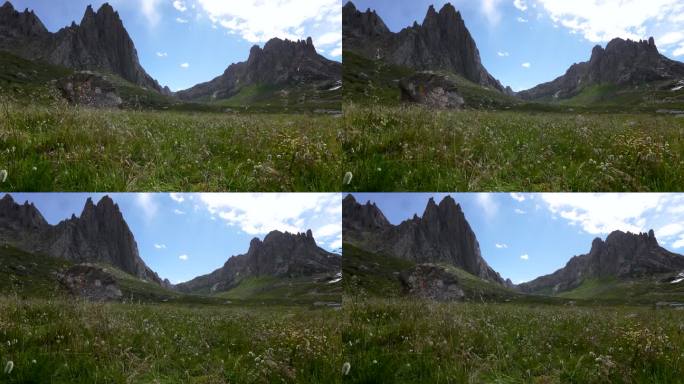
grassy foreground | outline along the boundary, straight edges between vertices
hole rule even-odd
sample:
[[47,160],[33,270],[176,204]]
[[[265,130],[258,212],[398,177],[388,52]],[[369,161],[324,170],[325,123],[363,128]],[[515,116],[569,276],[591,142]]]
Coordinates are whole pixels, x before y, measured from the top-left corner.
[[349,191],[549,191],[681,191],[684,186],[684,119],[671,116],[640,114],[559,113],[515,111],[493,112],[472,110],[462,111],[435,111],[413,106],[376,106],[369,108],[348,102],[344,107],[344,133],[341,140],[346,162],[345,168],[354,175]]
[[47,106],[30,106],[0,102],[0,169],[8,171],[8,177],[0,187],[4,191],[204,191],[336,191],[341,189],[344,174],[342,154],[337,139],[341,124],[338,117],[307,114],[237,114],[159,111],[115,111],[84,109],[57,103]]
[[626,307],[574,307],[549,305],[529,306],[514,304],[448,304],[400,299],[345,300],[344,313],[348,324],[341,333],[346,349],[346,358],[351,366],[347,379],[351,382],[376,383],[617,383],[679,383],[684,374],[684,318],[681,311]]
[[[295,307],[241,308],[213,306],[195,306],[138,304],[100,304],[55,300],[21,300],[5,297],[0,299],[0,383],[211,383],[333,383],[342,381],[343,350],[340,340],[341,313],[333,310],[309,310]],[[14,366],[10,373],[3,373],[9,360]]]

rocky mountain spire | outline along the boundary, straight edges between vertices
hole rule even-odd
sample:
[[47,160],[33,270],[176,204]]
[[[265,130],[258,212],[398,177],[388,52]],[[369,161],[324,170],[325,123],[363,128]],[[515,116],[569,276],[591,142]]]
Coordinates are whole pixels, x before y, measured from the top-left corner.
[[158,275],[148,268],[139,255],[137,244],[118,206],[106,195],[95,205],[90,198],[86,201],[80,217],[73,216],[54,226],[48,224],[38,210],[31,204],[17,205],[8,194],[0,202],[0,240],[6,243],[28,252],[39,253],[76,262],[93,262],[109,264],[141,279],[161,283]]
[[188,282],[176,285],[177,289],[187,292],[222,291],[228,290],[236,286],[243,280],[250,277],[268,276],[273,277],[291,277],[312,276],[316,274],[325,274],[334,275],[340,271],[341,265],[341,256],[328,252],[317,246],[310,229],[305,233],[292,234],[285,232],[273,231],[266,235],[263,241],[255,237],[250,243],[247,253],[230,257],[222,267],[207,275],[200,276]]
[[274,38],[270,40],[261,48],[256,45],[251,48],[249,56],[246,61],[230,65],[222,75],[208,82],[200,84],[176,94],[180,99],[193,100],[205,98],[216,99],[223,99],[232,97],[245,87],[256,84],[274,86],[288,86],[305,85],[317,88],[326,89],[341,80],[342,71],[340,63],[328,59],[318,54],[310,37],[305,40],[293,41]]
[[79,25],[74,23],[70,26],[63,28],[56,33],[50,33],[32,11],[16,12],[8,2],[0,10],[0,49],[6,50],[30,60],[42,60],[53,64],[75,69],[111,72],[137,85],[161,92],[159,84],[147,74],[140,64],[135,46],[118,14],[108,3],[103,4],[96,13],[90,5],[86,9]]
[[460,207],[451,196],[447,196],[438,205],[432,198],[428,201],[422,217],[415,216],[396,226],[380,221],[381,225],[376,225],[378,217],[385,218],[376,206],[367,204],[365,208],[352,199],[346,198],[343,207],[343,227],[345,231],[343,237],[345,242],[358,246],[368,251],[410,260],[419,263],[446,263],[460,268],[474,275],[504,285],[504,280],[490,267],[482,257],[477,239]]
[[479,51],[459,12],[449,3],[445,4],[438,13],[433,6],[429,7],[422,24],[406,28],[397,33],[390,32],[375,12],[368,11],[361,13],[349,2],[343,9],[343,29],[344,49],[375,60],[379,59],[394,64],[420,70],[444,70],[460,75],[477,84],[503,91],[501,83],[488,73],[481,62]]
[[598,45],[593,48],[590,60],[571,66],[565,74],[548,83],[541,84],[531,89],[517,93],[520,98],[533,100],[545,98],[558,99],[563,99],[575,96],[588,86],[601,84],[618,85],[636,85],[654,81],[679,78],[684,76],[684,64],[670,59],[660,54],[656,45],[655,41],[652,37],[647,40],[635,41],[617,38],[610,41],[604,48]]
[[593,240],[589,253],[573,257],[564,267],[549,275],[543,276],[518,286],[524,292],[536,292],[544,290],[550,290],[554,292],[562,292],[578,287],[585,279],[596,278],[631,278],[666,273],[679,272],[684,270],[684,256],[670,252],[659,246],[654,233],[651,229],[648,233],[633,234],[629,232],[615,231],[608,235],[605,241],[599,238]]

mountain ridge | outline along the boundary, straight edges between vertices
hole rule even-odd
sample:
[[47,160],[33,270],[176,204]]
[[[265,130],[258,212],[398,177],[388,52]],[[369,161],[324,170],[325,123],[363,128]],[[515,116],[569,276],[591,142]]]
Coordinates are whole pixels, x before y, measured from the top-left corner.
[[660,54],[652,36],[647,40],[634,41],[617,38],[611,40],[604,48],[597,44],[593,49],[589,61],[574,63],[564,74],[549,82],[540,84],[530,89],[518,92],[517,96],[526,100],[532,100],[544,98],[559,99],[565,99],[570,98],[578,94],[586,87],[594,85],[616,85],[620,86],[637,85],[642,83],[684,77],[684,64],[670,59]]
[[207,82],[198,84],[188,89],[175,93],[179,98],[185,100],[195,100],[201,98],[208,98],[212,100],[229,98],[234,96],[247,86],[264,84],[272,86],[299,85],[311,85],[320,89],[327,89],[332,87],[341,80],[341,63],[330,60],[317,53],[311,37],[304,40],[293,41],[274,38],[265,43],[263,49],[256,44],[251,48],[249,56],[246,61],[234,63],[228,66],[224,73]]
[[517,286],[521,291],[530,293],[548,290],[554,293],[567,291],[579,287],[586,279],[597,278],[610,278],[627,279],[663,273],[679,272],[684,271],[684,256],[668,251],[660,246],[651,229],[648,233],[633,234],[629,232],[615,231],[609,234],[605,240],[598,238],[594,239],[589,253],[572,257],[565,266],[550,274],[541,276]]
[[503,85],[490,74],[482,64],[478,48],[459,12],[450,3],[446,3],[438,13],[431,4],[421,25],[416,22],[396,33],[390,31],[377,13],[369,9],[361,13],[350,0],[343,8],[343,44],[345,48],[366,57],[385,61],[392,64],[420,70],[445,70],[460,75],[474,83],[505,92]]
[[245,279],[252,277],[290,277],[311,276],[317,274],[326,274],[333,275],[339,272],[341,265],[341,256],[324,250],[317,245],[310,229],[305,233],[292,234],[287,232],[272,231],[264,237],[263,241],[258,238],[251,239],[248,251],[243,254],[232,256],[219,268],[208,274],[196,277],[186,282],[175,285],[175,289],[188,293],[203,290],[214,292],[226,291],[237,286]]
[[100,70],[109,71],[139,86],[162,92],[162,87],[141,66],[135,46],[117,12],[108,3],[104,3],[96,13],[89,4],[79,25],[74,22],[54,33],[48,31],[35,13],[27,9],[22,12],[16,11],[10,2],[6,1],[0,9],[0,50],[5,50],[27,59],[44,61],[51,64],[81,70]]
[[395,226],[388,222],[378,207],[370,202],[365,205],[360,205],[350,193],[343,201],[343,235],[344,241],[368,251],[420,263],[446,263],[459,268],[480,278],[502,285],[507,285],[506,281],[486,263],[481,254],[478,241],[461,208],[449,195],[438,204],[431,197],[421,218],[417,215]]
[[22,206],[15,202],[11,195],[7,194],[0,200],[0,241],[27,252],[35,253],[76,262],[103,262],[114,266],[138,278],[162,285],[164,281],[146,265],[140,256],[136,241],[119,208],[107,195],[96,204],[88,197],[80,216],[74,216],[51,226],[32,203],[25,202]]

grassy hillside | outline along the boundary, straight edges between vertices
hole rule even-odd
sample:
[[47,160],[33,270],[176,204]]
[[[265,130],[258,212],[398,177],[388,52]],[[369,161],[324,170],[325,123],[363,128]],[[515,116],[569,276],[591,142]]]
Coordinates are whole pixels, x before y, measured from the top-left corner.
[[[403,78],[410,76],[416,71],[409,68],[387,64],[380,60],[372,60],[350,51],[343,51],[344,68],[343,72],[344,92],[344,101],[362,104],[397,105],[401,104],[401,93],[398,82]],[[522,103],[521,102],[500,92],[485,88],[471,82],[460,76],[444,72],[439,72],[458,86],[459,94],[465,99],[465,108],[474,109],[509,109]]]
[[4,383],[154,383],[332,383],[340,381],[343,354],[339,330],[340,312],[333,310],[311,310],[293,307],[252,307],[188,306],[180,304],[97,304],[71,301],[31,299],[22,301],[0,295],[0,364],[4,368],[9,360],[15,366],[9,375],[0,370],[0,381]]
[[331,283],[327,281],[319,281],[317,276],[312,277],[285,278],[267,277],[257,277],[244,280],[236,287],[228,291],[217,294],[214,296],[234,300],[245,300],[270,303],[284,303],[323,306],[333,306],[341,304],[342,296],[342,282]]
[[469,111],[432,111],[417,107],[401,106],[364,106],[346,103],[343,134],[340,139],[345,155],[345,167],[355,176],[347,191],[433,191],[442,190],[475,191],[523,191],[537,192],[560,191],[631,191],[680,191],[684,183],[684,119],[665,115],[633,114],[579,114],[508,111],[504,112]]
[[346,358],[351,365],[348,382],[381,383],[605,383],[679,383],[684,372],[684,337],[681,311],[623,307],[580,307],[549,305],[452,303],[444,304],[418,300],[394,299],[378,299],[358,300],[353,298],[345,301],[344,313],[347,325],[342,331],[342,341],[345,346]]
[[570,291],[559,293],[558,297],[589,300],[599,302],[619,303],[630,304],[654,304],[658,302],[678,302],[684,304],[684,282],[674,284],[662,281],[663,276],[654,276],[647,278],[642,278],[630,280],[610,279],[587,279],[578,287]]

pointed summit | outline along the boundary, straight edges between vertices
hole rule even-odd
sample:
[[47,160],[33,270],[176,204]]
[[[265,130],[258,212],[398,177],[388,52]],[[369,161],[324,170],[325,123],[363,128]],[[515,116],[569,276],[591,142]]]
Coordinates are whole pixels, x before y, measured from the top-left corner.
[[658,245],[654,232],[651,230],[647,233],[634,234],[629,232],[615,231],[610,233],[604,241],[599,238],[594,239],[589,253],[574,257],[562,268],[549,275],[542,276],[518,287],[525,292],[536,292],[549,289],[555,292],[561,292],[574,289],[583,283],[586,279],[599,278],[607,278],[628,279],[655,275],[663,273],[677,273],[684,270],[684,256],[670,252]]
[[179,290],[186,292],[192,292],[200,290],[223,291],[231,289],[247,278],[264,276],[275,277],[293,277],[312,276],[318,274],[325,274],[334,275],[340,271],[341,259],[338,255],[325,251],[316,245],[312,232],[309,230],[305,233],[294,234],[272,231],[265,236],[263,242],[257,238],[252,239],[247,253],[230,257],[222,267],[207,275],[200,276],[190,281],[176,286]]

